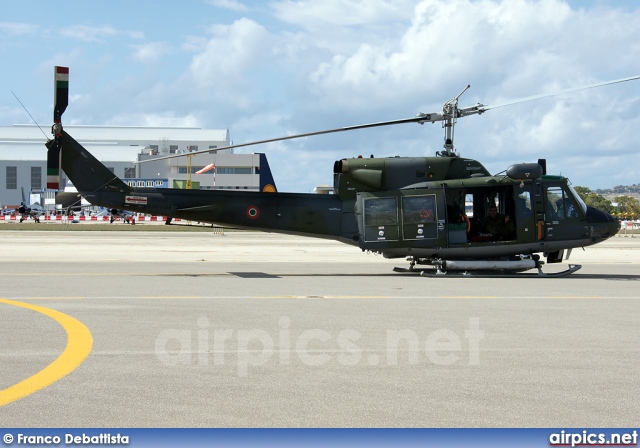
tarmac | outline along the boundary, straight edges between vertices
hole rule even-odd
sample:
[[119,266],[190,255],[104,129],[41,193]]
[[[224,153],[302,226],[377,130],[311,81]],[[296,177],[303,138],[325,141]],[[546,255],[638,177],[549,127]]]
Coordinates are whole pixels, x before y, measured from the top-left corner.
[[0,300],[0,414],[4,427],[633,427],[640,412],[640,347],[640,237],[615,237],[599,245],[572,252],[570,262],[583,265],[581,270],[564,278],[428,278],[391,271],[394,266],[407,267],[405,260],[388,260],[333,241],[253,232],[114,231],[35,230],[16,230],[21,224],[6,224],[0,232],[2,290]]

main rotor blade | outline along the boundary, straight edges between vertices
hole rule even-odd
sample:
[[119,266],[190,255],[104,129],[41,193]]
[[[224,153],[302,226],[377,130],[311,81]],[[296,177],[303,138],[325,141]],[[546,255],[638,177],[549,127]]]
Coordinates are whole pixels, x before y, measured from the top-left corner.
[[[262,140],[239,144],[226,146],[218,148],[160,157],[133,163],[143,163],[207,153],[216,152],[222,150],[231,149],[300,138],[339,132],[408,123],[422,123],[449,120],[453,117],[444,112],[427,114],[421,113],[414,117],[345,127],[331,129]],[[640,79],[640,75],[630,77],[597,83],[580,87],[567,89],[551,93],[535,95],[513,100],[493,106],[489,105],[479,104],[465,108],[457,109],[457,117],[462,117],[482,113],[489,110],[533,100],[612,84],[625,82],[633,80]]]
[[221,147],[212,149],[196,151],[192,152],[161,157],[135,162],[136,163],[143,163],[174,158],[183,157],[190,155],[215,152],[223,150],[250,146],[268,143],[295,139],[312,136],[362,129],[400,124],[429,121],[423,116],[415,116],[417,117],[365,124],[345,127],[313,132],[268,139]]
[[492,106],[490,105],[483,105],[482,107],[483,111],[520,103],[535,100],[567,93],[569,93],[593,88],[612,84],[625,82],[633,80],[640,79],[640,75],[631,77],[608,81],[593,84],[575,88],[571,88],[551,93],[535,95],[513,100],[500,104]]

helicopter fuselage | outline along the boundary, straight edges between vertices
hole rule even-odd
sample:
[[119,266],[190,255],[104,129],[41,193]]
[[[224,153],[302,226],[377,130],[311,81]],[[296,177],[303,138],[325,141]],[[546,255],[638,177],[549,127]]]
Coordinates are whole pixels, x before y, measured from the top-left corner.
[[[334,167],[334,194],[275,193],[130,187],[124,183],[67,134],[63,133],[62,168],[81,194],[92,204],[115,209],[246,229],[332,239],[392,258],[409,256],[433,259],[488,259],[523,254],[546,253],[557,259],[561,250],[591,245],[616,234],[619,222],[606,213],[586,206],[564,177],[544,175],[542,167],[537,162],[510,166],[505,175],[493,176],[477,161],[458,157],[382,158],[359,158],[338,160]],[[508,222],[499,234],[488,233],[483,224],[492,206],[496,206],[500,216]]]

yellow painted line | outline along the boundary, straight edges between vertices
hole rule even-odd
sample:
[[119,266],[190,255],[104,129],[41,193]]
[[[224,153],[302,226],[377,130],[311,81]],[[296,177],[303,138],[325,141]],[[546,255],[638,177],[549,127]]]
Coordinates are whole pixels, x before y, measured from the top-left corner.
[[0,299],[0,303],[21,307],[41,313],[51,318],[60,324],[65,330],[67,334],[67,344],[65,349],[59,357],[38,373],[12,386],[0,391],[0,407],[19,399],[23,398],[44,388],[63,378],[77,368],[88,356],[92,350],[93,338],[88,328],[78,320],[55,310],[12,300]]
[[201,296],[141,296],[138,298],[143,299],[200,299],[203,297]]
[[368,295],[364,296],[342,295],[296,295],[284,296],[255,296],[252,298],[259,299],[390,299],[392,296],[370,296]]
[[605,297],[601,296],[544,296],[544,298],[551,299],[602,299]]
[[67,277],[88,276],[107,277],[111,277],[118,276],[116,277],[127,276],[136,276],[141,274],[123,273],[76,273],[70,272],[72,273],[0,273],[0,277],[29,277],[33,276],[44,277],[49,276],[54,277]]
[[529,299],[533,300],[538,299],[603,299],[603,296],[540,296],[536,297],[528,296],[480,296],[470,295],[468,296],[442,296],[439,298],[446,299],[499,299],[512,300]]
[[66,297],[68,296],[62,297],[56,297],[53,296],[49,297],[26,297],[23,299],[27,301],[38,300],[82,300],[86,298],[87,297],[76,296],[78,297]]
[[484,296],[470,295],[468,296],[443,296],[440,298],[447,299],[498,299],[502,297],[497,296]]

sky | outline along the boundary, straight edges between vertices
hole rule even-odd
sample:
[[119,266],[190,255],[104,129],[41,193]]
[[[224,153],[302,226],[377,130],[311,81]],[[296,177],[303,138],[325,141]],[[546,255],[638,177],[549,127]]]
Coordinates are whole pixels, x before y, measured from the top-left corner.
[[[33,122],[13,94],[47,132],[52,122],[54,65],[70,66],[70,101],[62,124],[145,126],[193,126],[208,129],[228,129],[235,144],[335,128],[412,117],[421,112],[437,112],[468,85],[472,87],[460,97],[460,108],[480,103],[492,106],[525,97],[640,75],[640,1],[558,0],[394,0],[252,1],[232,0],[137,1],[29,0],[2,3],[0,10],[0,57],[4,65],[0,76],[0,127]],[[515,163],[547,159],[548,173],[566,175],[574,184],[594,189],[640,183],[640,79],[508,106],[459,119],[455,129],[455,147],[461,156],[479,160],[491,173],[499,173]],[[266,152],[279,191],[312,192],[316,185],[333,183],[333,161],[348,157],[432,156],[442,148],[444,133],[440,123],[398,125],[276,142],[237,150],[235,152]]]

